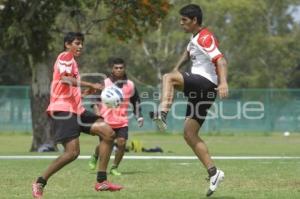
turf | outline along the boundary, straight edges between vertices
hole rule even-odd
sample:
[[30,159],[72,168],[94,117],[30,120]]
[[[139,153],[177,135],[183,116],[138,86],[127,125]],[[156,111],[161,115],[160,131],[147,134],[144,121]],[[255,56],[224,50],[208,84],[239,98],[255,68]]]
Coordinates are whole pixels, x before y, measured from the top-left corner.
[[[123,160],[119,170],[124,174],[120,177],[108,176],[111,181],[124,185],[125,189],[117,193],[105,192],[95,192],[93,188],[96,172],[88,169],[87,160],[76,160],[52,177],[49,181],[45,191],[45,199],[81,198],[124,199],[153,199],[157,198],[166,199],[206,198],[205,193],[208,185],[205,179],[207,175],[205,170],[197,160]],[[225,171],[225,181],[211,198],[220,199],[300,199],[300,159],[294,160],[215,160],[216,164]],[[238,155],[273,156],[277,155],[299,156],[300,134],[293,134],[287,138],[279,134],[264,135],[256,134],[233,134],[231,135],[205,135],[204,139],[209,146],[211,154],[215,156],[222,155]],[[6,199],[18,198],[22,199],[31,198],[31,182],[47,167],[51,160],[0,160],[0,174],[1,178],[0,189],[0,198]],[[192,155],[191,151],[185,144],[181,135],[159,134],[149,133],[147,134],[132,134],[131,139],[141,140],[146,148],[160,146],[166,152],[157,155]],[[31,135],[11,135],[5,134],[0,136],[0,155],[50,155],[47,153],[29,153]],[[81,155],[89,155],[97,141],[96,137],[81,136]],[[125,155],[156,155],[152,153],[131,153]],[[58,153],[49,153],[53,155]]]

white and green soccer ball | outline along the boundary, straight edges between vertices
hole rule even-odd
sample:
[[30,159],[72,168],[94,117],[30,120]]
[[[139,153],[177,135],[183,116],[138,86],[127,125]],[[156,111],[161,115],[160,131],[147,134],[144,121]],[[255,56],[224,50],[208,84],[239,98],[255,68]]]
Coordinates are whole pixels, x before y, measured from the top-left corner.
[[101,101],[109,108],[115,108],[119,107],[123,100],[124,99],[122,89],[118,88],[117,86],[113,85],[114,86],[107,87],[102,90],[101,97]]

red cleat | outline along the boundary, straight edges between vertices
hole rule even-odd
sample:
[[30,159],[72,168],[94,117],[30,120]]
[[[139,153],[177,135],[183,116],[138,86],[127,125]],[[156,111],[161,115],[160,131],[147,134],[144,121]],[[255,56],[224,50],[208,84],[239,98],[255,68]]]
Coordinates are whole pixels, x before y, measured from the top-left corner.
[[98,191],[121,191],[119,190],[123,189],[123,187],[119,185],[115,184],[112,183],[107,181],[104,181],[100,183],[98,181],[95,185],[95,190]]
[[40,199],[42,198],[43,194],[43,188],[44,188],[42,184],[40,183],[33,183],[32,186],[32,194],[33,198]]

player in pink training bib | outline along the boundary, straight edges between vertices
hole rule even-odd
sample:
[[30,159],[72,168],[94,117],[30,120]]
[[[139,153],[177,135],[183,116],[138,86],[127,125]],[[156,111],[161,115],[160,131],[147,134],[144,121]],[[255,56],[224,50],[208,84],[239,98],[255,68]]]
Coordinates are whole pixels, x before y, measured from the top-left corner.
[[[116,134],[116,149],[115,158],[109,173],[118,176],[122,174],[118,171],[118,167],[123,157],[125,151],[126,145],[128,138],[128,108],[131,103],[133,107],[133,112],[137,120],[139,128],[143,126],[143,122],[144,120],[142,116],[140,104],[140,98],[137,90],[133,82],[127,78],[126,72],[126,65],[123,59],[118,58],[111,59],[109,64],[111,68],[111,75],[104,80],[105,87],[116,86],[122,89],[123,95],[123,101],[118,108],[110,108],[100,101],[97,102],[94,106],[95,113],[100,116],[104,118],[104,121],[112,127]],[[95,154],[91,156],[89,163],[90,169],[95,169],[99,153],[98,145],[95,150]],[[102,100],[99,97],[98,100]]]
[[58,143],[62,143],[64,150],[63,154],[53,161],[43,173],[32,185],[32,194],[34,198],[42,198],[44,188],[46,185],[49,178],[58,171],[78,157],[80,151],[79,140],[79,136],[81,132],[93,135],[98,135],[102,140],[100,147],[102,152],[97,174],[97,181],[95,185],[95,190],[100,191],[117,191],[123,188],[121,186],[107,182],[107,176],[106,172],[115,134],[111,127],[103,121],[101,117],[91,112],[85,110],[83,106],[82,106],[80,86],[84,86],[94,90],[102,90],[103,85],[81,81],[76,60],[74,59],[80,56],[83,45],[84,37],[82,33],[68,32],[64,39],[64,52],[59,54],[54,65],[53,74],[53,78],[51,86],[50,101],[47,111],[52,121],[53,129],[55,133],[55,141]]

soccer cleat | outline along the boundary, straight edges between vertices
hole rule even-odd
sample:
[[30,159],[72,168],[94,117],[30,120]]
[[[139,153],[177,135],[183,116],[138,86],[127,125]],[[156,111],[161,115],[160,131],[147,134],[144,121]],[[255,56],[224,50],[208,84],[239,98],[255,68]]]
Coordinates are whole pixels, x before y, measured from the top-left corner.
[[116,169],[118,168],[111,168],[110,173],[112,175],[117,176],[121,176],[122,174]]
[[97,165],[97,157],[94,156],[96,155],[92,155],[90,158],[89,162],[88,163],[90,170],[95,170]]
[[220,170],[217,170],[216,174],[215,175],[210,177],[209,180],[210,185],[206,195],[208,197],[212,195],[215,191],[221,182],[222,180],[223,182],[225,175],[224,177],[224,172]]
[[161,114],[160,114],[157,112],[149,112],[149,115],[152,120],[156,123],[156,125],[161,132],[162,132],[166,131],[167,127],[166,121],[166,117]]
[[39,183],[33,183],[32,186],[32,194],[33,198],[40,199],[42,198],[43,194],[43,184]]
[[115,184],[112,183],[107,181],[104,181],[100,183],[98,181],[95,185],[95,190],[98,191],[121,191],[119,190],[123,189],[123,187],[119,185]]

